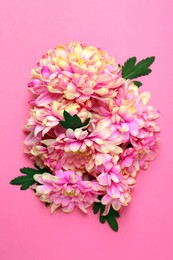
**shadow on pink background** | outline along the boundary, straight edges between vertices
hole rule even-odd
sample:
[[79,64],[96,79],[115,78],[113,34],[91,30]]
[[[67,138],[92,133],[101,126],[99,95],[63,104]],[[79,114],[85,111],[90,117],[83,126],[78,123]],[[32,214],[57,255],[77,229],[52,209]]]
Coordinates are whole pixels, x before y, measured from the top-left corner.
[[[173,99],[173,85],[172,81],[173,69],[172,15],[173,9],[171,1],[155,0],[124,0],[120,1],[114,0],[101,1],[93,0],[84,1],[80,0],[67,1],[51,0],[47,1],[43,0],[27,1],[18,0],[8,1],[2,0],[0,4],[0,67],[1,81],[0,79],[1,97],[0,107],[1,115],[0,155],[1,160],[0,197],[1,210],[0,217],[0,260],[80,260],[94,259],[99,260],[107,259],[148,260],[173,260],[173,254],[173,166],[173,157],[172,152],[173,142],[173,124],[172,107]],[[21,192],[18,187],[8,185],[9,181],[20,173],[18,169],[24,166],[32,166],[30,160],[22,153],[24,136],[22,129],[29,114],[27,84],[31,70],[44,52],[60,43],[65,43],[76,40],[84,44],[99,47],[105,50],[116,59],[117,63],[122,63],[128,58],[135,55],[140,59],[152,55],[156,56],[152,74],[143,79],[143,90],[148,90],[152,92],[152,96],[150,104],[158,108],[161,112],[159,123],[162,130],[160,137],[161,141],[160,150],[157,158],[150,166],[148,172],[141,172],[138,177],[136,189],[134,189],[130,206],[123,211],[119,220],[119,232],[115,233],[106,225],[100,225],[98,217],[92,214],[92,210],[85,216],[77,211],[70,215],[60,213],[50,214],[48,208],[41,204],[32,191]]]

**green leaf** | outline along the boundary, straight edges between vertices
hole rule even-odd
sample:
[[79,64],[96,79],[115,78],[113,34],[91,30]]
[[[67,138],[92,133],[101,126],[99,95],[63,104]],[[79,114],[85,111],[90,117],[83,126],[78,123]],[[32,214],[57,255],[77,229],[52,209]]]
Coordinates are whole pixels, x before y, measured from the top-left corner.
[[[100,202],[95,202],[93,208],[94,214],[97,214],[99,211],[99,219],[102,224],[105,224],[103,223],[108,222],[109,225],[112,229],[113,230],[117,232],[118,230],[118,222],[117,224],[116,218],[118,218],[120,216],[118,211],[115,210],[111,207],[108,214],[105,216],[103,216],[103,212],[105,211],[105,205],[104,205]],[[98,199],[101,200],[101,196],[99,194]]]
[[[147,75],[153,71],[148,67],[154,62],[155,58],[154,56],[141,60],[140,62],[136,63],[136,57],[133,57],[127,60],[122,67],[122,77],[126,79],[132,79]],[[137,84],[139,84],[138,82]]]
[[109,215],[108,213],[107,218],[108,223],[113,230],[117,232],[118,230],[118,224],[115,218],[110,214]]
[[100,208],[100,207],[99,203],[94,203],[93,208],[94,215],[95,214],[97,214],[99,212]]
[[110,214],[112,214],[115,218],[119,218],[120,216],[119,212],[115,210],[111,207],[110,210]]
[[102,215],[104,213],[105,209],[105,204],[104,206],[101,202],[100,204],[100,215]]
[[45,168],[41,168],[36,164],[34,164],[34,167],[40,171],[44,171],[45,173]]
[[29,176],[33,176],[33,175],[38,173],[38,170],[27,167],[23,167],[25,168],[21,168],[20,171],[20,172]]
[[19,176],[10,181],[10,184],[15,185],[21,185],[20,189],[22,190],[26,190],[27,189],[35,183],[37,182],[34,179],[34,175],[37,174],[43,174],[45,172],[50,172],[47,168],[42,169],[36,165],[34,166],[38,169],[28,168],[30,167],[25,167],[20,169],[20,172],[24,174],[25,175]]
[[69,121],[74,117],[72,116],[65,110],[64,109],[63,115],[65,120],[68,121],[69,119]]
[[122,75],[125,79],[125,73],[128,74],[129,72],[130,70],[131,72],[131,68],[133,68],[136,62],[136,57],[132,57],[130,58],[126,61],[122,67]]
[[60,121],[61,126],[65,128],[66,129],[68,129],[69,128],[67,123],[64,121]]
[[83,127],[89,124],[90,120],[90,118],[89,118],[85,120],[83,124],[82,122],[82,127]]
[[77,115],[76,113],[72,118],[71,124],[72,124],[74,129],[79,128],[81,127],[82,123],[81,119],[77,116]]
[[100,216],[99,218],[101,223],[104,224],[106,221],[107,220],[105,216]]
[[77,128],[80,128],[88,125],[90,121],[90,118],[86,119],[84,123],[83,124],[80,118],[79,118],[77,114],[76,114],[73,116],[71,116],[68,112],[64,110],[63,114],[65,121],[60,120],[62,121],[60,121],[61,126],[65,128],[65,129],[69,129],[70,128],[74,130]]
[[134,81],[134,84],[138,87],[142,86],[142,83],[139,81]]
[[21,185],[21,189],[20,187],[21,190],[25,190],[29,188],[29,187],[35,183],[35,179],[34,181],[33,176],[29,176],[25,175],[27,176],[20,176],[14,179],[10,182],[10,184],[15,185]]

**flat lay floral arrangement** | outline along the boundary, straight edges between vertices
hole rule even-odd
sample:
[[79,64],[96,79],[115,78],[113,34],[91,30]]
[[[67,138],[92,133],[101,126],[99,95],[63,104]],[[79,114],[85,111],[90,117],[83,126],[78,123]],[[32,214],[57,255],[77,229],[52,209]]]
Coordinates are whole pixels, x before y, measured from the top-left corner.
[[79,208],[82,212],[87,213],[87,208],[92,206],[94,214],[98,214],[101,223],[107,222],[114,231],[118,230],[117,219],[123,207],[128,206],[131,200],[131,190],[135,187],[136,177],[140,170],[146,170],[150,162],[155,158],[159,142],[157,134],[160,130],[156,123],[159,114],[158,110],[149,105],[150,93],[140,91],[141,82],[135,79],[142,76],[148,75],[151,71],[150,67],[155,58],[149,57],[138,62],[135,56],[129,59],[122,65],[115,63],[114,59],[101,49],[90,46],[85,46],[76,41],[69,44],[59,45],[43,56],[31,73],[31,81],[28,85],[29,90],[35,95],[30,103],[30,116],[25,127],[27,134],[24,144],[24,151],[34,162],[35,168],[20,168],[22,175],[9,182],[14,185],[21,185],[20,190],[32,189],[42,202],[49,206],[51,211],[60,210],[66,213],[72,212],[75,208]]

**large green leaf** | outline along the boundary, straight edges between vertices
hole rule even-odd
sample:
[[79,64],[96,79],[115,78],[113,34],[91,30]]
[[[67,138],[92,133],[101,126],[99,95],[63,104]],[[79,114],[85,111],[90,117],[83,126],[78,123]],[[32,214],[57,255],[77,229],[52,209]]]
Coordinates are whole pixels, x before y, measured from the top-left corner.
[[[149,68],[153,62],[154,62],[155,58],[154,56],[150,57],[147,57],[147,58],[140,61],[141,62],[136,63],[136,57],[133,57],[127,60],[122,67],[122,77],[126,79],[132,79],[147,75],[150,73],[151,73],[152,70]],[[137,86],[139,86],[143,83],[136,81],[135,82]]]

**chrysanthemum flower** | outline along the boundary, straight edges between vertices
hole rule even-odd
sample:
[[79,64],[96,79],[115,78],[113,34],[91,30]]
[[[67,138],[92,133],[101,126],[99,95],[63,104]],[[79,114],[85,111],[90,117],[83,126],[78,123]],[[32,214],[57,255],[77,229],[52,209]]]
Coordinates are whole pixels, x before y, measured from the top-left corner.
[[56,46],[58,47],[51,50],[45,55],[42,58],[39,62],[37,67],[32,70],[32,80],[29,84],[30,90],[35,94],[39,95],[35,102],[39,107],[48,103],[53,99],[65,98],[68,100],[73,100],[78,103],[83,103],[92,98],[105,99],[114,98],[117,92],[117,88],[121,85],[120,75],[119,77],[120,68],[114,61],[113,57],[109,57],[107,53],[95,47],[82,45],[78,42],[74,42],[69,44]]
[[100,101],[92,108],[93,111],[103,118],[104,125],[110,128],[112,132],[110,139],[115,141],[118,144],[125,144],[129,142],[135,142],[136,139],[140,139],[145,137],[152,133],[156,133],[160,131],[160,130],[156,123],[156,120],[159,116],[159,112],[151,106],[146,105],[148,104],[150,97],[150,92],[140,92],[139,88],[136,87],[133,82],[124,80],[122,85],[118,89],[116,98],[112,99],[109,103],[106,104]]
[[51,212],[59,208],[63,211],[68,213],[73,211],[75,207],[79,208],[81,210],[85,213],[87,212],[87,208],[94,203],[98,201],[97,197],[105,189],[95,181],[82,180],[82,177],[78,175],[72,171],[68,170],[69,171],[57,170],[54,176],[48,173],[34,175],[34,179],[39,183],[35,188],[36,189],[36,193],[40,198],[40,200],[46,203],[49,203],[51,207]]
[[103,196],[101,202],[102,204],[106,206],[104,214],[107,215],[111,206],[117,211],[121,209],[122,206],[127,206],[131,200],[130,189],[135,183],[135,180],[131,177],[126,177],[122,175],[120,165],[111,162],[106,164],[105,164],[102,172],[97,178],[98,183],[101,185],[106,188],[106,192]]

